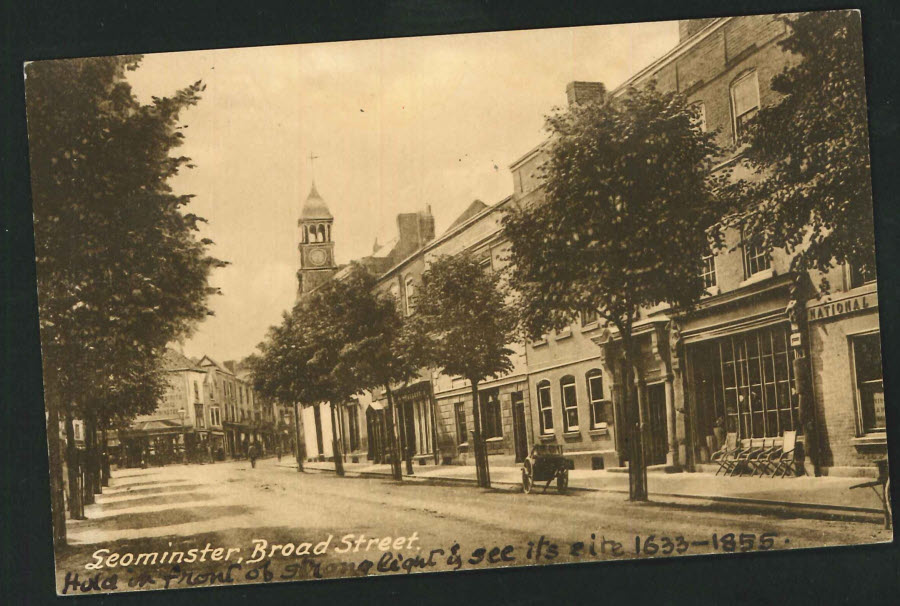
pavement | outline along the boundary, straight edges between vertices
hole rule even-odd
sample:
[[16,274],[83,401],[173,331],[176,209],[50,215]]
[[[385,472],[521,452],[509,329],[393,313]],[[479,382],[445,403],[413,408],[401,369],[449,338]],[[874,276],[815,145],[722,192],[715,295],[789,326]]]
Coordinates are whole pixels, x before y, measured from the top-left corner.
[[[798,516],[884,522],[883,506],[878,493],[869,488],[850,489],[868,479],[855,477],[788,477],[784,478],[725,476],[707,472],[673,473],[662,471],[648,471],[649,498],[659,501],[682,502],[686,500],[699,500],[763,513],[786,509]],[[620,470],[570,470],[569,489],[576,490],[628,494],[628,475]],[[403,472],[406,480],[475,483],[475,468],[471,465],[429,465],[414,465],[412,476]],[[491,484],[505,486],[521,486],[521,467],[512,465],[512,461],[502,457],[500,465],[490,464]],[[390,477],[390,465],[365,463],[344,463],[346,474],[350,476],[375,477]],[[305,462],[303,468],[308,471],[334,472],[334,462]],[[278,465],[296,468],[296,462],[286,457]],[[555,491],[555,483],[547,491]]]

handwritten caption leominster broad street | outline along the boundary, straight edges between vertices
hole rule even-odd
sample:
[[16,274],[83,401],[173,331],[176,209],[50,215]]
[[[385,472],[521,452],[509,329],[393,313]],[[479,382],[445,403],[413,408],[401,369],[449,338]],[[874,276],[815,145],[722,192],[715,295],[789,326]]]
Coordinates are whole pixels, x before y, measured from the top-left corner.
[[67,571],[59,593],[66,594],[189,587],[389,574],[497,566],[530,565],[567,561],[684,555],[690,553],[765,551],[790,544],[790,539],[778,537],[777,533],[715,532],[699,537],[656,535],[635,535],[624,540],[593,533],[584,541],[558,543],[541,536],[522,545],[492,545],[466,549],[458,542],[445,548],[423,549],[416,531],[407,536],[383,537],[349,534],[339,538],[329,535],[321,541],[273,543],[265,539],[253,539],[249,547],[206,546],[183,550],[173,549],[146,552],[114,551],[104,548],[95,550],[82,571]]

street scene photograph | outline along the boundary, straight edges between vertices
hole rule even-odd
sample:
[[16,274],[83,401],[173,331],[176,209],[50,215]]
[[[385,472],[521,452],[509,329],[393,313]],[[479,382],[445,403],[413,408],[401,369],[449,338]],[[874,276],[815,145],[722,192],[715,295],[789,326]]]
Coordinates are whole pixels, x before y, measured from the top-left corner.
[[47,443],[50,496],[57,594],[66,596],[560,564],[760,552],[892,542],[887,426],[898,412],[885,405],[861,12],[842,10],[32,61],[24,69]]

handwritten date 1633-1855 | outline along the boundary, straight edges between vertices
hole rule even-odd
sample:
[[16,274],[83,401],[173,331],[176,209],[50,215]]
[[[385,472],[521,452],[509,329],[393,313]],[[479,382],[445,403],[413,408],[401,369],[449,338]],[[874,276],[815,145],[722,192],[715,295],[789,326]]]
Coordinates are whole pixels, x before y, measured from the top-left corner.
[[637,534],[634,538],[634,554],[651,556],[658,555],[684,554],[688,552],[706,549],[728,553],[771,550],[776,546],[777,533],[730,533],[713,533],[707,538],[696,540],[687,540],[682,536],[671,537],[667,536],[651,535],[641,536]]

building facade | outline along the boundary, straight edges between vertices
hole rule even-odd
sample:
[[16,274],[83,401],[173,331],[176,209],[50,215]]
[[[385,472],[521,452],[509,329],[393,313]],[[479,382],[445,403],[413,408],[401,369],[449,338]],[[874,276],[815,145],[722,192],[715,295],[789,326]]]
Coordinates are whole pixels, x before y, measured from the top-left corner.
[[[784,250],[761,250],[749,244],[749,235],[736,228],[727,230],[725,246],[703,258],[707,295],[692,309],[673,310],[665,306],[643,310],[635,330],[641,354],[638,393],[646,413],[645,447],[648,464],[700,470],[730,432],[742,440],[781,437],[785,431],[798,431],[809,467],[823,473],[871,474],[873,459],[885,457],[884,406],[875,274],[839,266],[826,275],[832,291],[823,301],[814,298],[821,274],[797,275],[791,272],[791,257]],[[617,96],[653,81],[660,90],[677,90],[700,109],[700,128],[717,133],[719,144],[729,151],[715,170],[731,168],[737,177],[759,178],[741,171],[739,137],[745,124],[761,107],[779,100],[769,85],[772,77],[797,60],[776,44],[788,33],[786,24],[774,16],[766,15],[682,22],[680,44],[610,93]],[[622,379],[617,331],[595,324],[592,310],[583,311],[579,322],[562,332],[527,346],[528,372],[536,440],[560,443],[579,466],[605,467],[626,461],[622,429],[634,423],[620,406]],[[512,164],[515,193],[521,204],[540,204],[542,188],[537,170],[544,153],[541,145]],[[603,89],[592,83],[573,83],[568,90],[570,101],[580,102]]]

